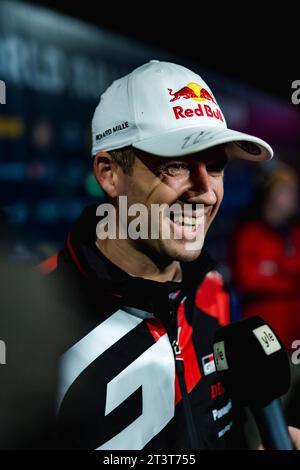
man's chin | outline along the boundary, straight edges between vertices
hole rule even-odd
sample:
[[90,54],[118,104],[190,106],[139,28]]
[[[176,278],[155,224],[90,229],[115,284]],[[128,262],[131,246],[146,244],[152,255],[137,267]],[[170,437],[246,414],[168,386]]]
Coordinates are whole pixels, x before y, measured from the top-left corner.
[[177,248],[177,247],[172,250],[171,251],[169,247],[168,253],[170,257],[174,260],[182,262],[189,262],[193,261],[198,258],[201,252],[202,248],[198,247],[190,247],[190,249],[187,248],[189,247],[182,246],[181,248]]
[[197,250],[199,251],[190,251],[186,253],[180,255],[180,256],[178,259],[178,261],[185,262],[189,262],[193,261],[198,258],[201,252],[201,250]]

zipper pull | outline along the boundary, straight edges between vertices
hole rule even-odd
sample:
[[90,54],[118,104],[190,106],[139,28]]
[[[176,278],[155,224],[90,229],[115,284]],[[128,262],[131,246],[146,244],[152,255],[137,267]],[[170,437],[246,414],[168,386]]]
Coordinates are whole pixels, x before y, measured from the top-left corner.
[[184,360],[182,356],[182,352],[180,348],[179,344],[177,340],[173,340],[172,345],[175,357],[175,367],[178,374],[179,375],[184,375]]
[[175,355],[176,356],[181,355],[181,350],[179,344],[177,340],[173,340],[172,345]]

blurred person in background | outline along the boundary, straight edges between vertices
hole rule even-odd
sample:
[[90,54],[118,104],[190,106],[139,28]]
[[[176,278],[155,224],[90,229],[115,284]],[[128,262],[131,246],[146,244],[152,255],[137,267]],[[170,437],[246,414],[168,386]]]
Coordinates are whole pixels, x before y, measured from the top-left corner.
[[[285,164],[281,163],[270,172],[265,174],[263,179],[258,184],[257,195],[251,208],[243,216],[244,221],[237,228],[233,238],[231,263],[234,289],[237,290],[240,313],[244,318],[253,315],[260,315],[275,329],[289,353],[293,354],[293,342],[300,338],[300,226],[298,212],[298,196],[299,184],[296,172]],[[291,386],[289,391],[282,400],[287,420],[292,426],[300,426],[300,417],[298,401],[300,385],[300,367],[291,360]],[[252,418],[249,413],[246,428],[246,434],[249,446],[255,448],[259,440],[256,427]]]
[[254,208],[254,216],[249,219],[238,227],[234,236],[232,266],[234,284],[240,297],[242,317],[247,317],[255,315],[260,315],[273,327],[280,337],[288,351],[292,352],[292,342],[300,337],[300,223],[297,214],[299,185],[297,175],[290,167],[282,164],[264,176],[264,180],[258,192]]

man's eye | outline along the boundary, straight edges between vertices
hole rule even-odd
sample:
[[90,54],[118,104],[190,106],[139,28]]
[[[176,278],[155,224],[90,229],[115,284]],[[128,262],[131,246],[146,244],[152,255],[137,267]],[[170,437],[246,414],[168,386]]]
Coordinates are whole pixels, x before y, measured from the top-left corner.
[[167,165],[162,168],[161,167],[161,172],[170,176],[185,176],[189,174],[189,169],[187,165],[183,163],[177,162],[179,163],[174,163]]

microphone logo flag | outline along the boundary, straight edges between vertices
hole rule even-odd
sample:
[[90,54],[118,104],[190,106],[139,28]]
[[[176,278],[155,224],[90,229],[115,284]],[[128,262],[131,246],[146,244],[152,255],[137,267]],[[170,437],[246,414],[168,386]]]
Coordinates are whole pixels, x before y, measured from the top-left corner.
[[225,350],[225,346],[224,341],[221,341],[214,344],[214,356],[215,360],[216,368],[219,371],[227,370],[229,369],[226,357]]
[[269,326],[265,324],[253,330],[254,335],[256,336],[264,351],[267,355],[270,355],[280,350],[281,346],[279,342],[273,332]]

